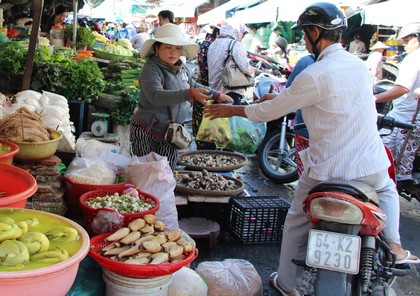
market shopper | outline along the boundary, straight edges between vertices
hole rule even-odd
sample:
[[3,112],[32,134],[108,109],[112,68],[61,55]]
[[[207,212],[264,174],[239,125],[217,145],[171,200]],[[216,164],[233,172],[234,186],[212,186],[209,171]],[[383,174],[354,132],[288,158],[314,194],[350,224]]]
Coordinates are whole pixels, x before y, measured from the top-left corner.
[[373,45],[370,49],[371,51],[366,61],[366,64],[371,74],[373,82],[374,83],[382,79],[382,70],[383,62],[385,58],[383,55],[384,51],[390,47],[379,41]]
[[146,32],[147,30],[145,25],[141,23],[135,25],[137,34],[136,35],[132,37],[130,41],[134,49],[136,49],[139,53],[142,46],[146,41],[147,40],[151,39],[150,38],[149,34]]
[[292,29],[303,29],[307,50],[315,55],[316,62],[305,69],[297,76],[290,87],[277,94],[267,94],[254,104],[246,106],[230,106],[214,104],[205,106],[204,115],[211,119],[224,117],[239,116],[246,117],[254,121],[264,122],[276,119],[300,108],[310,135],[308,148],[300,153],[305,169],[298,183],[292,204],[287,215],[283,230],[283,237],[278,271],[271,275],[270,282],[283,295],[300,295],[296,290],[297,281],[302,268],[293,263],[291,259],[304,260],[308,233],[312,225],[303,209],[303,202],[311,189],[322,181],[333,180],[356,180],[366,183],[376,189],[380,202],[380,206],[387,216],[388,222],[382,233],[386,241],[397,256],[397,260],[408,259],[413,263],[420,263],[419,259],[401,247],[399,232],[399,197],[394,183],[387,173],[390,163],[376,127],[377,116],[370,75],[362,60],[344,50],[340,43],[342,31],[347,28],[347,21],[343,11],[331,3],[320,2],[306,8]]
[[174,14],[172,11],[168,10],[163,10],[158,13],[159,25],[160,26],[164,25],[165,24],[172,23],[173,25],[174,21]]
[[[405,130],[398,128],[393,129],[390,135],[383,137],[384,144],[390,149],[393,154],[395,159],[400,161],[397,164],[397,178],[400,180],[412,180],[412,176],[413,164],[416,152],[419,146],[420,136],[420,118],[416,111],[418,102],[414,93],[416,89],[420,87],[420,51],[419,47],[420,41],[420,22],[415,23],[411,23],[403,27],[399,33],[398,38],[403,40],[407,55],[402,61],[398,68],[399,69],[398,76],[395,82],[395,86],[387,91],[376,95],[378,103],[392,101],[392,110],[387,114],[399,121],[412,123],[416,125],[415,131],[409,133]],[[406,138],[410,135],[409,139]]]
[[188,68],[180,60],[181,54],[193,59],[197,54],[199,49],[198,45],[185,39],[182,30],[176,24],[166,24],[157,29],[154,38],[146,41],[140,51],[141,58],[148,58],[140,75],[140,98],[131,123],[130,132],[130,140],[133,152],[136,156],[143,156],[153,152],[167,157],[172,169],[176,166],[178,150],[163,139],[169,124],[168,106],[170,108],[174,122],[183,124],[191,107],[192,100],[196,100],[203,104],[210,99],[219,102],[233,102],[230,97],[213,90],[194,81]]
[[53,26],[57,26],[61,28],[65,27],[64,26],[64,22],[66,19],[68,15],[68,10],[65,6],[61,5],[57,6],[53,15],[51,15],[46,24],[44,27],[43,31],[49,33],[52,27]]
[[366,47],[365,43],[361,40],[361,38],[359,34],[357,34],[354,36],[354,40],[350,42],[349,47],[349,52],[355,54],[361,54],[366,52]]

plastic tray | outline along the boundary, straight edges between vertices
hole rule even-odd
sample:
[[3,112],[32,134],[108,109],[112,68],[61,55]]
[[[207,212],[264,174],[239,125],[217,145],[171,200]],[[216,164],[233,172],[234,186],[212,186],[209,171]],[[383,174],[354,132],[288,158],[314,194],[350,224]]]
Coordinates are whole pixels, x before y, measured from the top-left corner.
[[[198,150],[200,151],[195,151],[183,153],[180,153],[178,157],[178,164],[184,166],[188,169],[197,170],[204,170],[218,172],[223,172],[232,171],[240,168],[248,164],[248,159],[243,154],[232,152],[227,151],[209,150]],[[188,164],[182,160],[183,157],[190,156],[211,156],[215,157],[218,155],[222,155],[227,156],[230,158],[235,158],[240,161],[237,165],[223,166],[200,166]]]
[[110,244],[110,242],[104,242],[105,238],[109,236],[112,232],[93,237],[90,241],[90,248],[89,255],[104,268],[121,275],[137,278],[147,278],[167,275],[172,274],[193,261],[197,256],[197,250],[191,251],[184,260],[176,263],[159,264],[157,265],[153,264],[137,265],[114,261],[103,256],[99,253],[101,249]]

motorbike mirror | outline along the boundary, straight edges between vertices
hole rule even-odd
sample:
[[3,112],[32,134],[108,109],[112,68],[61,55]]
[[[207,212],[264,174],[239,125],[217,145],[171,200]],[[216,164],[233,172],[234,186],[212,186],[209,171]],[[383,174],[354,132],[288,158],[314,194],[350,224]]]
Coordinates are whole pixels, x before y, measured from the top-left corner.
[[286,56],[288,43],[287,41],[284,37],[282,37],[280,36],[276,38],[275,42],[281,49]]

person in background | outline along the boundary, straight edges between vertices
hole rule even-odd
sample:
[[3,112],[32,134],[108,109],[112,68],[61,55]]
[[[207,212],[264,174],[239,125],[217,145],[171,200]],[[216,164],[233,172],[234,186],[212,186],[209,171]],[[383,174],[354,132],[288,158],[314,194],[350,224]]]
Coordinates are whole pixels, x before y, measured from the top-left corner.
[[160,26],[170,23],[174,23],[174,14],[172,11],[168,10],[163,10],[158,13],[159,25]]
[[145,41],[150,39],[150,37],[148,33],[146,33],[146,28],[145,24],[139,23],[137,25],[136,23],[136,28],[137,34],[130,40],[133,47],[135,49],[136,49],[139,53],[141,48]]
[[365,44],[361,39],[360,35],[358,34],[357,33],[354,37],[354,40],[350,42],[349,47],[349,52],[353,54],[361,54],[366,52],[366,48]]
[[[258,122],[266,122],[279,118],[300,108],[310,135],[308,148],[300,153],[305,168],[295,190],[292,204],[288,211],[283,230],[283,236],[278,271],[271,274],[270,284],[283,295],[299,295],[296,289],[298,278],[304,267],[295,265],[292,260],[304,260],[306,253],[308,232],[313,227],[303,208],[303,203],[311,189],[323,181],[334,180],[356,180],[368,184],[374,188],[379,198],[380,206],[388,218],[388,222],[382,232],[385,240],[397,256],[397,264],[406,263],[420,263],[419,259],[402,248],[399,233],[399,197],[395,184],[388,174],[390,163],[385,149],[377,130],[377,114],[370,75],[362,60],[344,50],[340,43],[341,34],[347,27],[347,20],[343,11],[332,3],[318,2],[306,8],[292,28],[303,30],[307,50],[315,55],[315,62],[300,73],[289,87],[277,94],[267,94],[254,104],[245,106],[231,106],[219,104],[210,104],[205,106],[204,115],[211,119],[235,116],[242,116]],[[331,281],[331,289],[339,295],[344,295],[342,281]],[[316,295],[325,295],[324,291],[315,291]]]
[[371,50],[371,51],[366,61],[366,64],[371,74],[374,83],[382,79],[382,71],[383,61],[385,58],[383,55],[384,51],[390,47],[379,41],[369,49]]
[[[418,114],[415,114],[417,108],[418,102],[413,91],[420,87],[420,51],[419,47],[420,41],[420,22],[411,23],[403,27],[399,33],[398,38],[403,40],[407,55],[402,61],[398,68],[399,70],[397,78],[395,82],[395,86],[387,91],[376,95],[376,102],[380,103],[392,100],[392,110],[387,114],[399,121],[416,124],[416,128],[411,134],[410,138],[406,141],[408,135],[407,131],[398,128],[394,128],[391,134],[382,138],[384,143],[391,151],[395,159],[401,159],[397,166],[397,179],[400,181],[412,181],[412,175],[413,163],[417,149],[419,146],[420,119]],[[406,142],[405,150],[401,151],[405,142]]]
[[68,15],[68,10],[65,6],[61,5],[59,6],[57,6],[53,15],[51,15],[46,24],[43,31],[49,33],[53,25],[54,26],[58,26],[61,28],[65,27],[64,26],[64,22],[66,19]]
[[116,37],[116,33],[115,26],[113,23],[108,23],[106,27],[106,31],[105,35],[110,41],[114,41]]
[[232,51],[232,55],[236,64],[243,74],[244,73],[253,76],[255,71],[253,67],[249,64],[246,53],[242,46],[241,41],[247,32],[247,27],[243,24],[231,19],[227,19],[223,23],[220,29],[220,34],[213,43],[209,46],[207,55],[208,69],[208,78],[210,87],[233,98],[234,102],[234,105],[240,105],[246,90],[245,88],[241,88],[231,89],[225,88],[222,84],[221,70],[226,59],[229,45],[232,40],[236,41]]
[[137,107],[133,116],[130,128],[130,140],[134,155],[141,156],[154,152],[162,156],[166,156],[172,169],[174,169],[177,162],[178,150],[163,139],[169,124],[168,108],[170,108],[174,122],[183,124],[191,107],[192,100],[196,100],[203,104],[207,100],[211,99],[217,102],[233,102],[230,97],[202,85],[194,81],[188,68],[180,60],[181,54],[193,58],[197,55],[199,48],[197,44],[187,40],[178,25],[172,24],[167,24],[158,28],[154,38],[146,41],[140,51],[140,56],[148,59],[144,66],[140,75],[140,96]]
[[252,40],[249,48],[248,51],[252,53],[256,53],[259,54],[264,47],[260,37],[258,36],[256,27],[253,27],[249,30],[251,30]]
[[129,39],[129,31],[127,27],[127,23],[123,22],[124,23],[121,23],[117,30],[116,39],[116,40],[123,39]]
[[279,46],[276,44],[276,40],[279,35],[281,32],[281,30],[279,26],[275,26],[272,30],[272,33],[270,34],[269,41],[269,48],[267,49],[267,53],[271,56],[275,58],[276,54],[281,54],[281,50]]
[[95,31],[100,34],[104,33],[102,31],[102,27],[98,22],[94,22],[91,26],[91,30],[94,31]]

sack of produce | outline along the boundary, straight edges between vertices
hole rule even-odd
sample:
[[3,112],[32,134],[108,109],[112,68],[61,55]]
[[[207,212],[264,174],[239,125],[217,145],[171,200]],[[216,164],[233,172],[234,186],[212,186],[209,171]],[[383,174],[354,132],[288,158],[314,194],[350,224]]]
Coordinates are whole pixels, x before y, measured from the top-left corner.
[[210,296],[229,296],[233,295],[252,296],[261,296],[263,291],[262,281],[257,271],[251,263],[242,259],[226,259],[222,261],[207,261],[200,263],[195,270],[203,277],[207,284],[209,289],[208,294]]
[[208,296],[208,289],[207,285],[197,272],[187,267],[183,267],[173,274],[171,283],[168,290],[168,296]]

